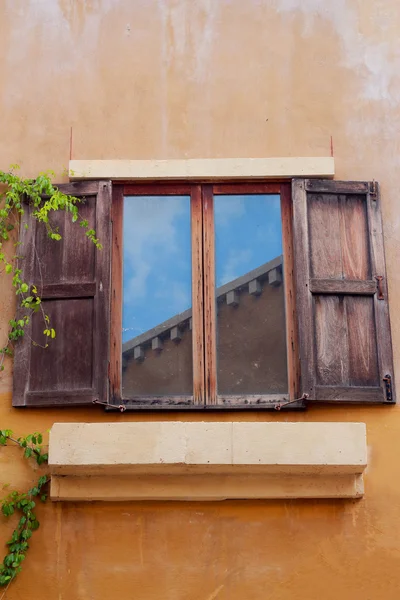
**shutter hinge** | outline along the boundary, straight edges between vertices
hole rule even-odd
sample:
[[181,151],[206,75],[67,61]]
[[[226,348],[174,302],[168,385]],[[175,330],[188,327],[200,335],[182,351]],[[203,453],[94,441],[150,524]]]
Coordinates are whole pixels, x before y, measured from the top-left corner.
[[375,278],[377,281],[378,300],[384,300],[383,286],[382,284],[383,280],[383,276],[377,275],[376,274]]
[[385,386],[386,395],[386,399],[389,403],[393,401],[392,388],[392,379],[390,374],[386,374],[384,378],[383,379]]
[[375,180],[371,182],[369,182],[369,192],[371,199],[376,201],[377,200],[378,188],[377,182]]

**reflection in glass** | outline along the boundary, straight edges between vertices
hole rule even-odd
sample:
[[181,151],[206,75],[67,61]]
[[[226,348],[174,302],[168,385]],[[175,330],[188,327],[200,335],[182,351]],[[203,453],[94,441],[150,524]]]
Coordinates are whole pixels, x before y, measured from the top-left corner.
[[163,395],[192,395],[192,342],[191,319],[191,243],[190,196],[131,196],[124,198],[123,261],[123,310],[122,393],[123,397]]
[[216,270],[217,330],[217,393],[229,395],[286,393],[288,388],[287,377],[286,343],[282,257],[282,234],[280,197],[276,195],[216,195],[214,200]]

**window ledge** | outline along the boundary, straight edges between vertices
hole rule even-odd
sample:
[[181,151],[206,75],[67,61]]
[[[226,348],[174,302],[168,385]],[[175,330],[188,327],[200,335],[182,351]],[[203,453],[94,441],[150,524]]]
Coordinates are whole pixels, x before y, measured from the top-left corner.
[[363,472],[367,464],[365,423],[259,423],[237,422],[131,422],[98,424],[76,423],[55,423],[50,433],[49,462],[51,473],[51,496],[53,500],[63,501],[108,500],[203,500],[301,498],[354,498],[363,496]]

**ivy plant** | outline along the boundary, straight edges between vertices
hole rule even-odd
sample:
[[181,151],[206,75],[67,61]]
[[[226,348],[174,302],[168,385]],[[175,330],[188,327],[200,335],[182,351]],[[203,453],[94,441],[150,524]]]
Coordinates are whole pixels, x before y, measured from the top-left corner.
[[[44,503],[47,498],[47,490],[49,479],[48,475],[43,475],[38,480],[36,484],[26,492],[13,491],[0,501],[1,511],[4,517],[9,518],[15,515],[19,515],[18,523],[10,538],[6,543],[7,551],[2,563],[0,563],[0,586],[7,589],[20,571],[27,552],[32,534],[40,525],[35,510],[37,497]],[[38,433],[30,434],[24,437],[14,438],[12,430],[0,430],[0,446],[5,446],[10,443],[15,444],[23,450],[23,456],[27,459],[34,459],[39,466],[47,463],[48,457],[42,446],[42,434]]]
[[[57,227],[53,227],[51,223],[51,213],[62,210],[71,214],[72,222],[76,222],[83,229],[85,234],[95,245],[98,250],[102,247],[94,229],[90,227],[88,221],[80,217],[79,210],[79,204],[85,200],[65,194],[52,184],[54,173],[50,171],[41,173],[34,179],[24,179],[18,176],[18,165],[12,165],[9,171],[0,171],[0,185],[3,184],[3,191],[0,195],[0,274],[4,273],[9,275],[18,298],[17,307],[17,316],[10,320],[7,339],[4,347],[0,347],[0,371],[4,370],[4,356],[13,356],[13,349],[14,343],[24,336],[26,328],[29,324],[33,313],[40,313],[43,320],[43,332],[44,340],[41,344],[36,340],[32,340],[32,344],[48,347],[48,340],[56,338],[56,332],[43,308],[40,296],[38,292],[39,282],[35,285],[22,279],[22,263],[24,257],[19,254],[18,249],[20,245],[20,241],[14,241],[13,230],[19,228],[20,220],[26,209],[27,205],[31,206],[30,217],[45,227],[49,237],[56,242],[61,241],[61,235]],[[27,222],[24,228],[30,228]]]
[[[62,240],[58,228],[53,226],[51,220],[52,213],[62,210],[70,214],[72,221],[80,226],[87,237],[98,249],[102,247],[94,229],[79,215],[79,206],[85,199],[67,195],[53,185],[54,172],[49,171],[41,173],[34,179],[24,179],[18,176],[18,165],[14,165],[7,171],[0,171],[0,275],[10,276],[18,300],[16,316],[10,320],[6,343],[0,350],[0,371],[4,370],[4,360],[6,356],[13,356],[13,345],[25,335],[25,331],[34,313],[40,313],[43,320],[43,331],[44,341],[41,345],[37,340],[30,340],[33,344],[48,347],[48,341],[56,337],[56,332],[43,308],[39,292],[40,282],[28,282],[23,279],[23,257],[19,250],[20,242],[15,240],[14,230],[19,230],[22,215],[29,206],[30,212],[30,220],[34,219],[45,228],[49,237],[56,243]],[[5,587],[1,600],[12,582],[20,571],[27,552],[32,534],[39,526],[35,509],[37,499],[46,502],[49,476],[43,474],[32,488],[25,492],[13,491],[0,501],[1,511],[4,517],[9,518],[18,513],[19,519],[10,539],[6,542],[7,552],[0,566],[0,587]],[[42,436],[39,432],[24,437],[14,438],[11,429],[0,430],[0,447],[11,443],[20,446],[26,459],[34,459],[39,466],[47,463],[48,457],[42,446]],[[30,221],[23,226],[29,228]]]

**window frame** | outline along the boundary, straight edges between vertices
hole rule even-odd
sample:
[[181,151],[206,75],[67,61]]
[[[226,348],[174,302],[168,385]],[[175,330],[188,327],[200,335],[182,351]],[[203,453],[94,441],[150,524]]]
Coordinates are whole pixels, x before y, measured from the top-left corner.
[[[305,408],[304,401],[298,400],[300,379],[299,345],[297,327],[294,265],[292,188],[291,181],[285,180],[249,182],[224,180],[211,182],[197,181],[175,181],[136,183],[129,181],[114,182],[112,188],[111,306],[110,359],[109,365],[110,404],[121,405],[130,410],[163,410],[167,409],[184,410],[209,410],[276,409],[283,405],[293,408]],[[192,281],[192,348],[193,370],[193,396],[138,396],[131,399],[122,398],[122,339],[123,261],[122,243],[123,237],[123,198],[129,195],[191,195]],[[222,194],[279,194],[281,203],[284,295],[285,299],[288,394],[222,395],[217,393],[217,367],[216,336],[214,219],[213,201],[215,196]],[[212,341],[205,346],[205,339]]]

